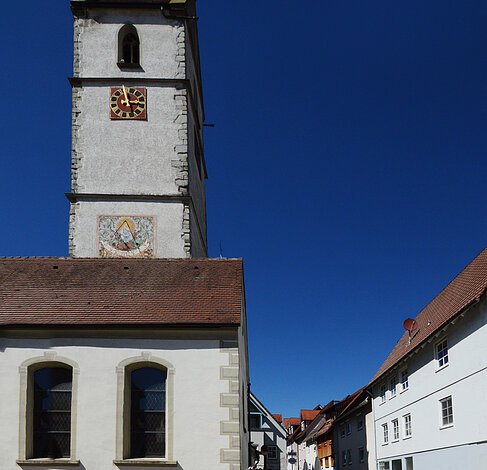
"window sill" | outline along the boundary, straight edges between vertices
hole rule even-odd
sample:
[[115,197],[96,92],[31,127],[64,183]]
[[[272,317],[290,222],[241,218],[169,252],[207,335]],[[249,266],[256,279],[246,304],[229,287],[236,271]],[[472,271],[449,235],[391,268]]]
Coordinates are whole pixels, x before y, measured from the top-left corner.
[[390,395],[389,400],[391,400],[395,398],[396,398],[397,394],[392,395],[391,393],[391,397]]
[[403,389],[400,391],[400,394],[404,393],[409,390],[409,387],[407,387]]
[[59,466],[59,465],[64,466],[80,466],[80,460],[62,459],[20,459],[16,461],[17,465],[22,466],[50,466],[54,465]]
[[411,439],[412,437],[412,435],[407,436],[403,437],[403,440]]
[[136,63],[128,63],[118,62],[117,65],[120,69],[124,70],[125,69],[136,69],[142,70],[142,68],[140,64]]
[[148,459],[141,458],[139,459],[132,459],[114,460],[113,463],[118,466],[158,466],[176,467],[179,463],[176,461],[172,461],[161,459]]
[[446,364],[440,367],[437,367],[436,371],[434,372],[437,373],[443,370],[449,366],[449,363]]
[[452,423],[453,424],[443,425],[445,426],[440,426],[439,430],[440,429],[441,430],[451,428],[455,425]]

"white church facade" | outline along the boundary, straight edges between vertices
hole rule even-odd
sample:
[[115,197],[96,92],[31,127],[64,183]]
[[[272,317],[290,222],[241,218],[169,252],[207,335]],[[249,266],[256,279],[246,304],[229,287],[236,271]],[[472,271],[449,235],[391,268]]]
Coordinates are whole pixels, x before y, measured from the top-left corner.
[[71,0],[74,23],[73,132],[69,258],[10,258],[0,259],[0,415],[2,419],[0,445],[0,470],[124,469],[237,470],[249,467],[248,385],[249,381],[243,264],[241,259],[207,259],[205,184],[206,172],[203,147],[203,109],[195,2],[191,0]]

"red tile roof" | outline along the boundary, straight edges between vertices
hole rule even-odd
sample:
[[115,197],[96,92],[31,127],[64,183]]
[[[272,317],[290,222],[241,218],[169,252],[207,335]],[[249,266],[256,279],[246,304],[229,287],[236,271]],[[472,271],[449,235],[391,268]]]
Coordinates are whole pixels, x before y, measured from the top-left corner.
[[293,418],[284,418],[284,426],[286,430],[289,426],[300,426],[301,421],[300,418],[295,418],[291,417]]
[[313,421],[319,413],[320,413],[321,409],[313,410],[301,410],[300,412],[301,420],[304,421]]
[[282,415],[280,414],[272,414],[272,417],[280,424],[282,424],[283,420]]
[[241,319],[243,292],[243,268],[241,259],[215,260],[211,259],[135,260],[103,259],[7,258],[0,260],[0,327],[14,326],[73,325],[83,326],[92,325],[174,325],[197,325],[208,326],[224,325],[239,326]]
[[371,383],[377,380],[418,346],[428,339],[452,319],[478,300],[487,291],[487,249],[484,249],[446,288],[423,309],[415,319],[417,328],[413,334],[411,344],[409,344],[409,334],[405,332],[388,357],[372,379]]

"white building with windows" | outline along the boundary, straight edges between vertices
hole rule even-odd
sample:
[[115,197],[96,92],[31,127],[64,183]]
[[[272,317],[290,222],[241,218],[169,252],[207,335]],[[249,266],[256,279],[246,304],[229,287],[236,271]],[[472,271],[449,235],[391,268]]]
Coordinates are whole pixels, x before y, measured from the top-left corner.
[[248,386],[249,382],[243,265],[241,259],[207,259],[203,124],[204,119],[195,0],[71,0],[74,23],[74,56],[72,114],[72,191],[68,196],[70,203],[69,258],[0,259],[0,469],[101,470],[173,468],[179,470],[242,470],[249,466]]
[[256,448],[259,453],[259,459],[254,467],[259,470],[285,470],[287,465],[286,458],[286,431],[282,424],[282,416],[270,413],[260,400],[251,392],[249,403],[249,410],[250,412],[249,423],[251,435],[251,442]]
[[369,389],[373,396],[373,418],[374,426],[367,430],[369,443],[374,438],[378,470],[426,470],[437,469],[446,470],[487,468],[487,384],[487,355],[485,354],[487,341],[487,248],[475,259],[429,304],[420,312],[410,330],[404,334],[371,382]]

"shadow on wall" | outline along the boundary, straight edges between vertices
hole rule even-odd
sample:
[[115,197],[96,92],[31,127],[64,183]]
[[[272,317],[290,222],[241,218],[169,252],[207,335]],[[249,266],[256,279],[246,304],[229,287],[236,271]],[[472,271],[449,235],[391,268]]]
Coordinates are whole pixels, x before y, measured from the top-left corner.
[[[49,468],[49,470],[86,470],[86,467],[81,463],[78,465],[68,465],[70,466],[62,465],[44,465],[41,467],[38,465],[33,466],[31,465],[27,465],[19,464],[19,467],[23,470],[39,470],[39,468]],[[148,466],[131,466],[127,468],[129,468],[132,470],[147,470]],[[176,470],[184,470],[182,466],[178,463],[176,466],[167,467]],[[119,469],[122,470],[128,467],[124,466],[120,466]],[[160,468],[156,464],[153,468]],[[109,465],[110,469],[113,465]]]
[[43,465],[42,467],[38,465],[34,465],[36,466],[26,464],[26,465],[22,464],[18,464],[19,467],[23,470],[39,470],[39,468],[47,468],[50,470],[86,470],[86,467],[81,463],[78,465],[68,465],[70,466],[62,465]]
[[218,349],[233,348],[237,347],[237,343],[229,341],[222,345],[219,338],[193,338],[186,336],[186,338],[169,337],[163,338],[153,338],[151,333],[142,331],[139,338],[131,337],[127,334],[115,332],[112,336],[106,333],[95,338],[96,332],[89,337],[90,333],[81,331],[73,337],[69,338],[37,338],[33,339],[27,336],[23,337],[21,341],[17,338],[0,338],[0,353],[10,348],[15,349],[20,349],[24,348],[31,349],[34,342],[37,349],[50,349],[54,347],[89,347],[102,350],[107,348],[114,349],[118,348],[139,350],[142,348],[165,351]]

